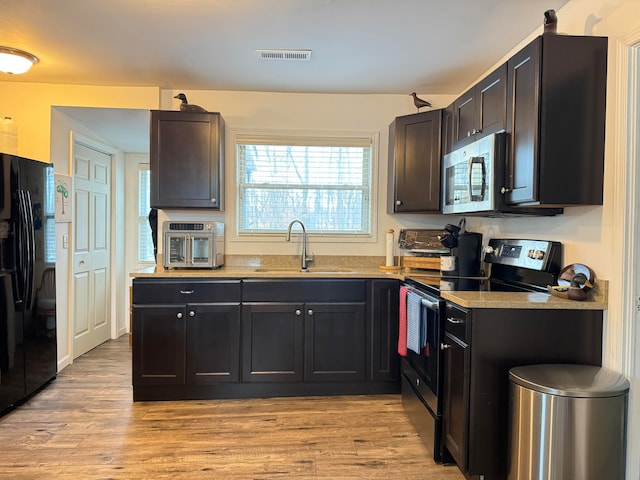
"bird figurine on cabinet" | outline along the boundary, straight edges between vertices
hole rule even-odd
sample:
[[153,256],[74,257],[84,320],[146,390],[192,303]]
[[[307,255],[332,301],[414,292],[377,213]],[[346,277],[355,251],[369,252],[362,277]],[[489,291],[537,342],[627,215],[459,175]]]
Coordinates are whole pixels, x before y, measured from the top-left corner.
[[185,93],[180,93],[173,98],[181,100],[180,110],[186,112],[208,112],[204,108],[198,105],[188,103]]
[[551,9],[544,12],[544,29],[543,33],[553,34],[557,33],[557,16],[555,10]]
[[431,103],[418,97],[414,91],[413,93],[409,94],[413,97],[414,101],[414,104],[419,112],[421,107],[432,107]]

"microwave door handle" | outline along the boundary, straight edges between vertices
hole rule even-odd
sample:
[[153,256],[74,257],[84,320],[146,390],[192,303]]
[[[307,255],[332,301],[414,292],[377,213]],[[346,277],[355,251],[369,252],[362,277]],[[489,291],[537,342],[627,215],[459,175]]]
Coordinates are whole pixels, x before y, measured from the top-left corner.
[[[472,201],[483,201],[485,197],[486,185],[486,166],[484,157],[471,157],[469,161],[468,184],[469,192],[469,196]],[[481,190],[479,195],[474,195],[472,180],[473,168],[474,164],[481,164],[482,177]]]

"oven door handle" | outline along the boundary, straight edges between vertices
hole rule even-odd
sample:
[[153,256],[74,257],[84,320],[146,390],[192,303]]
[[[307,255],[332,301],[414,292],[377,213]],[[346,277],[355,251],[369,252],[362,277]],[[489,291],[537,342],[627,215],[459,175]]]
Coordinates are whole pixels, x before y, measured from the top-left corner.
[[432,301],[428,299],[422,297],[421,301],[421,305],[431,310],[435,311],[439,310],[439,302],[437,301]]

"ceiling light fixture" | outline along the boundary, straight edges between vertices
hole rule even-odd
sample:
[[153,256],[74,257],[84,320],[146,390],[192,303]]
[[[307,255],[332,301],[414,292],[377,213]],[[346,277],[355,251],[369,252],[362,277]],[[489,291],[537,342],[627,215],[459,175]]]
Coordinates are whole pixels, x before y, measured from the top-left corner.
[[308,61],[310,60],[312,51],[310,50],[303,50],[269,49],[260,49],[255,51],[261,59],[266,60],[297,60]]
[[5,73],[14,74],[19,74],[27,72],[34,64],[39,62],[39,59],[35,56],[27,52],[15,48],[0,46],[0,71]]

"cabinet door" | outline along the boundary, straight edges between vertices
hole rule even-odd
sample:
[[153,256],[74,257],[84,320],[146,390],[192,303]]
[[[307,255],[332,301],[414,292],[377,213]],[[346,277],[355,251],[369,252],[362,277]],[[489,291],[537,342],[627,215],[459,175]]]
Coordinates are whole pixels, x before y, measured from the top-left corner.
[[309,303],[305,305],[305,381],[330,381],[334,382],[347,381],[364,381],[366,376],[365,365],[365,302],[360,303],[327,304],[319,303]]
[[460,147],[473,141],[473,136],[476,132],[478,123],[476,109],[476,92],[474,87],[459,97],[453,104],[453,120],[454,126],[453,130],[454,136],[454,147]]
[[242,359],[242,382],[296,382],[303,381],[303,363],[304,305],[299,303],[268,302],[270,303],[242,303],[242,344],[243,348]]
[[507,64],[502,65],[478,83],[475,88],[477,101],[476,109],[477,111],[477,124],[476,128],[477,135],[485,136],[505,129],[506,123],[506,114],[507,106],[506,102],[507,80]]
[[150,196],[151,207],[159,208],[203,208],[222,209],[221,177],[223,156],[222,146],[224,141],[223,130],[224,121],[218,113],[194,113],[175,111],[151,111],[150,172],[151,177]]
[[186,332],[187,346],[187,383],[191,385],[204,385],[227,382],[238,382],[240,377],[239,373],[240,353],[240,306],[237,302],[230,304],[187,304],[187,328]]
[[442,156],[443,156],[449,153],[453,150],[454,134],[453,111],[453,103],[446,108],[442,110]]
[[157,386],[185,385],[185,349],[186,327],[185,315],[186,311],[184,305],[162,305],[146,306],[135,305],[133,309],[133,327],[132,344],[133,364],[132,373],[134,385]]
[[371,304],[370,308],[371,332],[371,377],[373,381],[396,381],[400,379],[400,358],[397,352],[399,319],[399,282],[395,280],[376,280],[371,281]]
[[392,153],[390,157],[390,187],[389,192],[395,192],[390,197],[389,211],[398,213],[407,212],[440,212],[441,123],[442,119],[441,109],[417,114],[397,117],[392,125],[390,139],[393,138]]
[[508,60],[508,91],[510,102],[507,112],[507,130],[510,134],[507,150],[506,186],[507,191],[505,202],[512,204],[532,202],[538,198],[538,161],[539,143],[538,139],[539,111],[540,68],[539,51],[540,46],[539,42],[533,42]]
[[445,382],[443,412],[444,445],[463,472],[467,472],[468,444],[468,433],[470,357],[469,346],[465,344],[450,334],[446,332],[444,345],[446,350],[444,362]]

